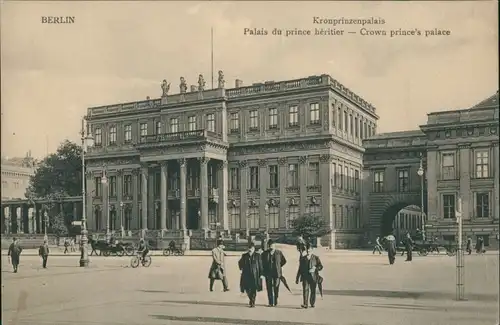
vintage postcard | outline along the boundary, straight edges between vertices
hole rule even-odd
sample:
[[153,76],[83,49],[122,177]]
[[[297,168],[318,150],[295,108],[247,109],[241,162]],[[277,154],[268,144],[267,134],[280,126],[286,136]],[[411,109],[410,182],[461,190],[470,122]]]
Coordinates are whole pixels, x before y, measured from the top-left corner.
[[213,324],[286,325],[499,325],[499,230],[500,207],[498,1],[31,1],[1,1],[1,258],[2,324],[15,325],[190,325]]

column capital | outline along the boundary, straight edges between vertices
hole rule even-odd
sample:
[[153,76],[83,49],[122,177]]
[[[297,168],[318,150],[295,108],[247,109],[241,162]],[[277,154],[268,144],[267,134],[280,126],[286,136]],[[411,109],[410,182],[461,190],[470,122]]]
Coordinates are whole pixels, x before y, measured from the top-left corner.
[[220,170],[224,170],[223,169],[227,168],[228,164],[228,161],[226,160],[222,160],[224,161],[220,161],[217,166],[218,166],[219,171]]
[[471,145],[470,143],[462,143],[457,145],[459,149],[468,149],[472,146]]
[[258,161],[258,165],[261,167],[266,167],[268,162],[267,163],[267,159],[259,159]]
[[330,163],[333,159],[332,155],[328,154],[324,154],[320,155],[320,162],[323,163]]
[[178,162],[180,166],[181,167],[185,167],[186,165],[186,159],[184,158],[180,158],[179,160],[178,158]]
[[237,163],[239,163],[239,167],[242,168],[246,168],[248,165],[246,160],[242,160]]
[[278,164],[282,166],[285,165],[286,165],[287,161],[287,158],[285,157],[280,157],[278,160]]
[[499,141],[495,141],[493,142],[492,143],[493,148],[494,147],[498,147],[499,145]]
[[160,165],[162,168],[167,168],[168,166],[168,161],[162,161],[161,160]]
[[205,157],[202,157],[198,158],[199,163],[202,165],[207,165],[210,159],[210,158]]
[[307,156],[300,156],[299,159],[299,164],[305,164],[307,162],[308,158]]
[[141,163],[140,166],[141,166],[141,170],[148,170],[149,168],[149,164],[147,163]]
[[123,174],[123,170],[121,169],[117,169],[116,172],[116,176],[122,176]]

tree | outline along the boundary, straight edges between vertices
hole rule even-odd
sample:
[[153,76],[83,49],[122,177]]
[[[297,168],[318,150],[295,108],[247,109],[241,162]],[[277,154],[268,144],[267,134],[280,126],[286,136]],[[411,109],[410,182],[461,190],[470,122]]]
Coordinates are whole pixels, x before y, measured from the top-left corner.
[[76,196],[81,195],[82,189],[82,165],[81,158],[82,148],[73,142],[66,140],[59,147],[55,153],[44,158],[39,164],[34,176],[31,177],[29,186],[25,194],[27,198],[32,200],[36,198],[47,198],[56,193],[61,196]]
[[292,220],[292,226],[294,230],[294,235],[302,235],[306,238],[313,237],[320,237],[330,233],[332,229],[329,229],[329,226],[323,217],[310,214],[306,214],[296,219]]
[[51,231],[56,237],[57,238],[63,237],[68,235],[68,228],[66,224],[65,223],[65,219],[64,214],[60,213],[55,215],[51,218],[49,218],[49,224]]

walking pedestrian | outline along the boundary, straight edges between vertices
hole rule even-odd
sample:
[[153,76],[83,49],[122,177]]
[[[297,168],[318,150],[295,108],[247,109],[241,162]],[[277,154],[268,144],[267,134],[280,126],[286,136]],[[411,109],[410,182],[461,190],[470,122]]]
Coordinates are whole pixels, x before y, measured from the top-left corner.
[[306,243],[303,237],[303,235],[299,235],[297,239],[297,243],[296,244],[297,250],[299,253],[299,260],[301,256],[302,258],[303,253],[306,249]]
[[242,292],[246,292],[249,299],[249,307],[251,308],[255,307],[257,291],[258,292],[262,291],[262,287],[263,269],[262,264],[261,255],[255,252],[255,244],[251,241],[247,252],[243,254],[238,263],[240,271],[241,271],[240,288]]
[[311,246],[312,245],[308,245],[299,262],[299,267],[297,273],[296,280],[296,284],[302,281],[303,295],[303,304],[300,306],[305,309],[309,307],[314,308],[316,300],[316,290],[318,283],[319,277],[320,279],[319,272],[324,268],[319,257],[313,254],[313,250]]
[[215,280],[221,280],[223,285],[223,291],[225,292],[229,291],[227,279],[225,273],[225,258],[224,245],[223,241],[219,239],[217,242],[217,246],[212,251],[212,256],[213,260],[210,268],[208,277],[210,281],[209,289],[212,293]]
[[373,254],[375,254],[375,251],[378,251],[379,255],[383,254],[382,253],[382,247],[380,241],[380,239],[377,235],[376,242],[376,243],[373,250]]
[[8,252],[8,258],[11,263],[13,267],[13,272],[17,274],[19,263],[20,265],[20,255],[22,251],[22,248],[19,243],[18,239],[14,236],[13,241],[9,247]]
[[70,245],[69,240],[68,238],[65,238],[64,243],[64,254],[70,253],[69,252],[69,250],[68,249]]
[[279,291],[282,274],[282,267],[287,263],[286,259],[281,251],[276,249],[274,241],[269,238],[268,243],[269,248],[262,254],[263,273],[265,277],[267,294],[268,298],[268,306],[271,307],[277,306],[278,302]]
[[395,263],[396,251],[396,240],[394,236],[393,235],[389,235],[385,237],[386,246],[387,246],[388,257],[390,265],[392,265]]
[[471,255],[472,251],[472,240],[469,236],[467,239],[466,246],[466,250],[468,253],[468,255]]
[[47,262],[49,253],[49,249],[48,244],[46,240],[45,239],[43,243],[39,248],[39,255],[42,259],[42,267],[45,268],[47,267]]
[[412,261],[412,260],[413,241],[410,235],[410,233],[407,233],[405,241],[405,249],[407,253],[407,259],[404,261]]

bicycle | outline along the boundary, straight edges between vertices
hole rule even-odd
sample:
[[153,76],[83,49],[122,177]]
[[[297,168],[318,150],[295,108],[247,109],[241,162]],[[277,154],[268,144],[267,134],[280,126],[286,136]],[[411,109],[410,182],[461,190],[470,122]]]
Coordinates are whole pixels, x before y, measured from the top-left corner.
[[133,256],[131,260],[131,267],[133,268],[137,268],[141,263],[143,267],[148,267],[151,265],[152,261],[151,257],[150,255],[146,255],[143,259],[142,254],[142,252],[137,252],[137,255]]

